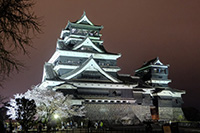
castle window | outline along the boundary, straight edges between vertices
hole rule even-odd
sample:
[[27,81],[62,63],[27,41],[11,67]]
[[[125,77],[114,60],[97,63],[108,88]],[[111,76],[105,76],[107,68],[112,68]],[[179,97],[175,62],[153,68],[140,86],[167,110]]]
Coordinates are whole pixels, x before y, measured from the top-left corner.
[[178,104],[178,100],[176,98],[175,100],[176,104]]
[[71,31],[73,33],[75,33],[76,29],[73,28]]
[[54,63],[54,65],[57,65],[59,61],[57,59]]
[[167,74],[167,69],[164,69],[164,73]]
[[86,48],[84,47],[82,47],[81,50],[86,50]]
[[90,32],[89,35],[92,36],[93,36],[93,33]]
[[70,60],[68,60],[67,63],[72,63],[72,61]]
[[82,30],[79,29],[75,31],[78,31],[75,33],[79,34],[82,33]]
[[114,96],[118,95],[117,94],[117,92],[115,91],[111,94]]
[[87,35],[88,31],[87,30],[83,30],[83,34],[86,35]]

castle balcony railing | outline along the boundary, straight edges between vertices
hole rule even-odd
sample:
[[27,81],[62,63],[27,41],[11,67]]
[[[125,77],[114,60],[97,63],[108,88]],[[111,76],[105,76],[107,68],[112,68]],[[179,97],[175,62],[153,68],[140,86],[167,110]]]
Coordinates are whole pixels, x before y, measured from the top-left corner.
[[58,62],[54,64],[57,65],[71,65],[78,66],[82,63],[78,62]]
[[74,35],[83,36],[95,37],[99,38],[101,35],[102,34],[98,34],[84,33],[70,33],[70,35]]
[[109,65],[111,66],[100,66],[103,68],[108,68],[117,69],[121,69],[117,66],[113,66]]
[[[71,65],[78,66],[82,64],[84,62],[78,61],[69,61],[65,62],[57,62],[53,65]],[[105,68],[110,68],[117,69],[121,69],[119,67],[113,64],[112,65],[110,64],[108,65],[100,65],[100,67]]]

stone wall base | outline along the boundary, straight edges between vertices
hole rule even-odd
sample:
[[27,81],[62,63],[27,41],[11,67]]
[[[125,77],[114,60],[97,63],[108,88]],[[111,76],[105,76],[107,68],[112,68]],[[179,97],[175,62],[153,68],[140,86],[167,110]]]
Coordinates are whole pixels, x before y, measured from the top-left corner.
[[116,104],[108,103],[110,104],[104,103],[84,103],[84,104],[86,111],[86,117],[93,121],[100,121],[98,120],[111,121],[115,123],[115,124],[119,123],[127,125],[134,124],[138,124],[143,121],[151,119],[150,107],[148,106],[137,105],[131,104]]
[[164,121],[171,121],[169,120],[174,121],[180,121],[185,120],[185,119],[182,109],[179,107],[159,107],[159,120]]

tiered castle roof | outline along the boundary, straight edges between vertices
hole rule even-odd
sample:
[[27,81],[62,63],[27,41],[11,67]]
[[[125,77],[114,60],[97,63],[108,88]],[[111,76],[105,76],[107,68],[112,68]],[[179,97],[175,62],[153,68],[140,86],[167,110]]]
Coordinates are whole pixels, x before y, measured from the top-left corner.
[[[103,40],[102,42],[101,37],[100,30],[104,27],[102,26],[94,25],[87,17],[85,11],[80,19],[75,22],[68,21],[67,26],[62,31],[60,37],[57,42],[56,51],[47,63],[46,62],[44,67],[43,82],[44,85],[46,81],[52,87],[57,85],[66,81],[89,81],[108,82],[119,83],[121,82],[118,78],[117,72],[121,69],[116,65],[118,57],[121,57],[121,54],[117,54],[111,53],[106,51],[103,45]],[[48,86],[46,83],[46,87]]]

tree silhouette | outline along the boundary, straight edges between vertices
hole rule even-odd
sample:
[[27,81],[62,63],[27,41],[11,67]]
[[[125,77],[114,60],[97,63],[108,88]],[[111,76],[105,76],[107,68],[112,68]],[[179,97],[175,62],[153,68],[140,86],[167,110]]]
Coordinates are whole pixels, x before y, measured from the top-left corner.
[[36,105],[34,100],[30,100],[23,97],[24,98],[17,98],[16,101],[17,108],[16,109],[17,111],[16,116],[17,114],[16,118],[17,116],[16,120],[21,124],[22,128],[25,132],[27,132],[29,128],[33,125],[34,121],[34,119],[36,112]]
[[7,109],[6,106],[8,102],[6,97],[5,97],[1,95],[0,96],[0,120],[2,120],[2,121],[6,119],[6,113]]
[[[0,82],[4,81],[6,77],[9,77],[10,73],[14,71],[15,69],[18,73],[20,67],[23,67],[23,63],[22,63],[16,58],[16,54],[20,52],[21,52],[27,56],[28,52],[26,48],[26,46],[31,46],[31,41],[32,37],[41,32],[40,28],[41,24],[40,20],[35,14],[32,9],[35,3],[31,0],[0,0]],[[1,86],[3,84],[1,83],[0,83]]]

